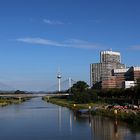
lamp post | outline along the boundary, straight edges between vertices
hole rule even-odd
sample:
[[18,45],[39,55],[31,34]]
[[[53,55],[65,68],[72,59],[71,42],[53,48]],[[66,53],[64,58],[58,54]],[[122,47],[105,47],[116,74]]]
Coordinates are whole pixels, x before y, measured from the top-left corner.
[[91,106],[88,107],[89,111],[89,124],[91,128]]
[[74,107],[76,107],[76,104],[73,104]]
[[91,114],[91,106],[87,107],[89,108],[89,114]]
[[117,120],[117,116],[118,112],[116,108],[114,111],[115,116],[115,120]]

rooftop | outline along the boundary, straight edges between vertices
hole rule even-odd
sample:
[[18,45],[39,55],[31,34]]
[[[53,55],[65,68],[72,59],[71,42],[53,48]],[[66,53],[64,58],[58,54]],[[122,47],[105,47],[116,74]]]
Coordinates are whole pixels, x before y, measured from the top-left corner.
[[120,52],[109,50],[105,51],[101,51],[101,54],[107,54],[116,55],[120,55]]

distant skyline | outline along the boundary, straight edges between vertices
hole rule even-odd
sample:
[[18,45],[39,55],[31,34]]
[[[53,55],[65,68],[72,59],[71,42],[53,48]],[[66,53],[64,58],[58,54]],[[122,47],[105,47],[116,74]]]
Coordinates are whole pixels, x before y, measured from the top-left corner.
[[46,90],[50,87],[58,82],[56,77],[58,71],[58,67],[60,67],[62,75],[62,81],[70,77],[76,81],[81,80],[86,81],[89,85],[89,67],[90,63],[95,63],[99,61],[99,52],[102,50],[109,50],[111,47],[113,51],[121,51],[122,62],[128,66],[140,66],[140,13],[140,0],[72,0],[1,0],[0,3],[0,62],[0,83],[20,90]]

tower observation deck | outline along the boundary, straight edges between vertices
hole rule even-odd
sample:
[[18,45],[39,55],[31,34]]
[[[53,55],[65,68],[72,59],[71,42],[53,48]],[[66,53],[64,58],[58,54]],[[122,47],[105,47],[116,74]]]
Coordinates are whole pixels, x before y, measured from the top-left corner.
[[57,75],[58,83],[58,90],[60,93],[61,89],[61,79],[62,77],[60,72],[59,71]]

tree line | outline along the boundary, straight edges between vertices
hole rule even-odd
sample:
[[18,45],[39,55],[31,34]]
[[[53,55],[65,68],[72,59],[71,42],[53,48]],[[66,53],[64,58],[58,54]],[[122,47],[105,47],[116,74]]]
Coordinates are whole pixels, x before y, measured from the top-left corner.
[[70,90],[69,88],[70,94],[71,92],[70,97],[71,99],[78,103],[84,103],[95,102],[99,100],[99,99],[103,99],[107,98],[114,99],[114,98],[119,99],[140,99],[140,82],[139,82],[140,80],[138,80],[138,84],[135,86],[128,89],[99,89],[89,88],[89,86],[86,82],[82,81],[79,81],[72,86]]

